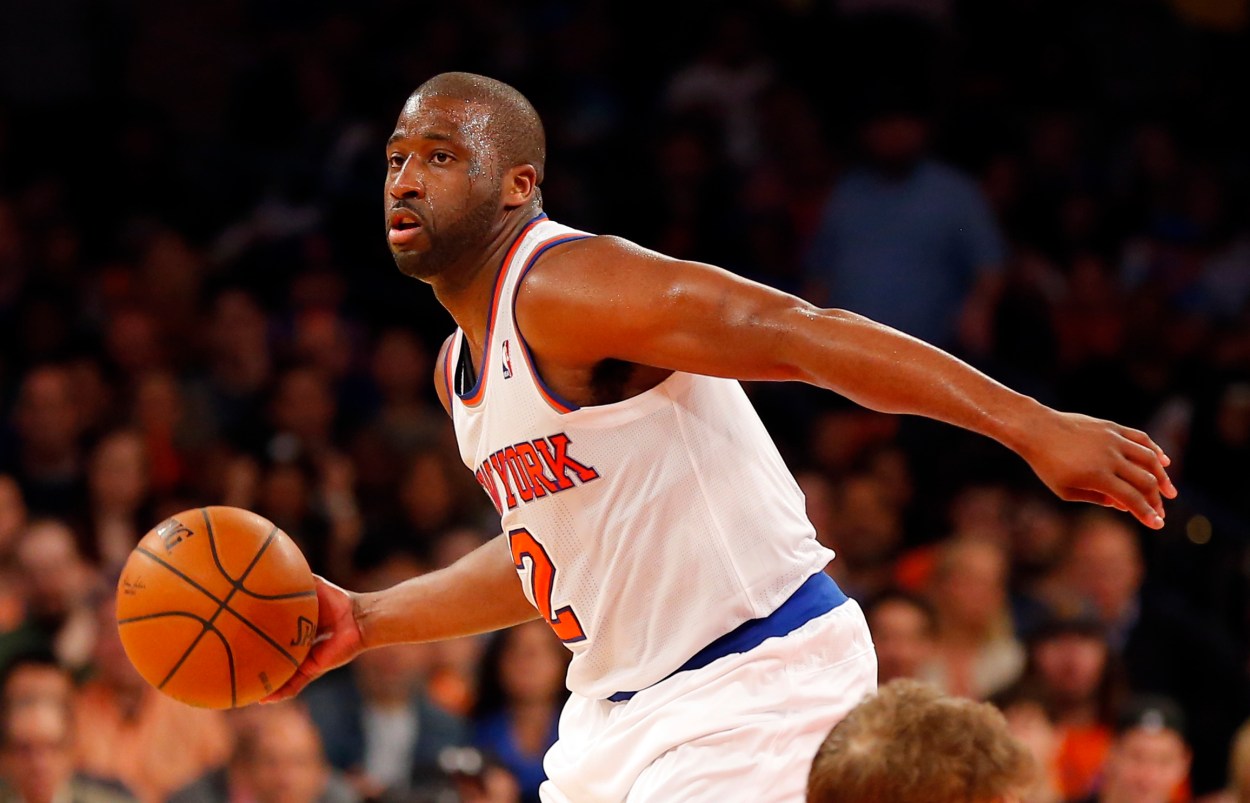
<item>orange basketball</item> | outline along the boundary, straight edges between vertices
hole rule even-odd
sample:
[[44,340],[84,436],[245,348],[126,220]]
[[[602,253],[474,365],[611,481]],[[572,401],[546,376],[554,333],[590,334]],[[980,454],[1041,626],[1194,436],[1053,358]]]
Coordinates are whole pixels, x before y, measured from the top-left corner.
[[120,637],[127,655],[144,679],[166,694],[191,705],[209,708],[230,708],[251,704],[285,683],[308,652],[316,629],[318,609],[313,576],[303,554],[289,537],[269,521],[249,511],[230,507],[209,507],[181,512],[158,525],[139,542],[124,567],[118,584],[117,615]]

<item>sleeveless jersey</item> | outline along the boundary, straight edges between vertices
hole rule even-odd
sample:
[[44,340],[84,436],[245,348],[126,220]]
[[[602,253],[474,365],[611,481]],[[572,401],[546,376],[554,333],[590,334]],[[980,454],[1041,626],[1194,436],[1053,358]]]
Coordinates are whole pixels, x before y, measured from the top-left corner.
[[587,235],[539,216],[529,223],[507,253],[496,280],[484,354],[473,387],[459,394],[454,378],[466,345],[458,329],[443,365],[460,453],[499,511],[525,593],[573,654],[566,682],[571,691],[593,699],[644,688],[668,676],[709,643],[749,620],[768,616],[834,555],[816,541],[801,492],[738,381],[679,372],[642,394],[614,404],[577,408],[545,387],[514,318],[516,292],[525,275],[547,249]]

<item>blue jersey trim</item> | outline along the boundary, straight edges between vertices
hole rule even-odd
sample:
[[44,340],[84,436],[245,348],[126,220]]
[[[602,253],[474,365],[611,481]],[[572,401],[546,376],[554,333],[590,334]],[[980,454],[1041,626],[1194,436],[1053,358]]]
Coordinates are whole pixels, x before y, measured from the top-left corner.
[[[819,571],[806,580],[783,604],[767,617],[749,620],[707,645],[666,678],[681,672],[701,668],[720,658],[733,654],[748,652],[769,638],[786,635],[811,620],[838,607],[849,599],[829,576]],[[632,698],[638,691],[616,692],[607,698],[610,702],[623,702]]]
[[512,301],[513,323],[514,331],[531,374],[539,387],[540,393],[551,407],[561,414],[581,409],[579,406],[562,397],[549,387],[538,372],[535,360],[516,319],[516,302],[524,278],[540,257],[552,247],[576,240],[587,239],[593,235],[577,233],[550,240],[537,249],[529,258],[521,270],[514,288]]
[[[481,393],[484,389],[484,379],[487,375],[487,369],[490,363],[491,341],[492,332],[500,298],[500,292],[506,277],[507,270],[517,248],[534,226],[548,218],[544,211],[528,221],[509,246],[497,271],[491,305],[488,315],[482,361],[482,365],[476,366],[476,377],[473,387],[464,393],[456,393],[457,397],[468,406],[475,406],[481,403]],[[467,344],[467,337],[461,329],[461,360]]]

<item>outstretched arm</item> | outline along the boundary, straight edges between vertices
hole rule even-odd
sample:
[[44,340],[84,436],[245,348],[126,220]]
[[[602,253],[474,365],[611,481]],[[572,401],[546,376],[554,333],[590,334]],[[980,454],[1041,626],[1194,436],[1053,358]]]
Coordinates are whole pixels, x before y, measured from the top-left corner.
[[[817,308],[805,301],[707,265],[670,259],[617,238],[600,237],[572,243],[554,252],[531,271],[518,295],[517,316],[539,363],[592,367],[606,358],[689,372],[751,380],[800,380],[838,392],[864,406],[881,412],[919,414],[989,436],[1020,454],[1052,490],[1064,499],[1092,502],[1128,510],[1148,527],[1162,527],[1163,498],[1176,496],[1165,470],[1169,458],[1144,433],[1103,420],[1058,412],[1009,389],[956,358],[921,341],[850,312]],[[559,316],[541,314],[541,310],[561,309]]]

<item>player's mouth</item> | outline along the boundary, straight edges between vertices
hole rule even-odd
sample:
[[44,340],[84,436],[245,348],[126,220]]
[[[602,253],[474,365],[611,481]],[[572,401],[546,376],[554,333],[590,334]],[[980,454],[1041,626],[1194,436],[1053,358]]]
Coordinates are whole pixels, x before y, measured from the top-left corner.
[[388,229],[387,234],[389,245],[400,247],[410,244],[420,233],[423,228],[422,220],[411,210],[401,208],[392,211],[388,219]]

